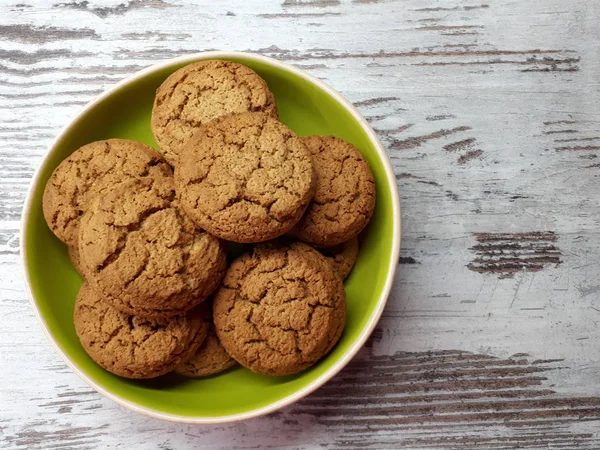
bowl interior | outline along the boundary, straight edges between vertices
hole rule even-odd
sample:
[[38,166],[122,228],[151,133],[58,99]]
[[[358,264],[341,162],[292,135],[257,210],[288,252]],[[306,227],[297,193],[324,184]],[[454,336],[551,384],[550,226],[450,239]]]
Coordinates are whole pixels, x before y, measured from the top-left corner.
[[76,119],[51,152],[40,171],[39,180],[32,193],[30,213],[25,223],[26,246],[24,250],[25,266],[29,274],[33,296],[41,317],[55,342],[78,369],[96,384],[125,401],[151,411],[186,417],[210,418],[246,413],[279,401],[308,385],[339,362],[357,339],[373,315],[381,299],[392,264],[394,225],[392,193],[396,186],[390,186],[383,163],[366,131],[348,110],[326,91],[297,74],[272,65],[265,61],[238,56],[225,58],[248,65],[261,75],[275,94],[281,120],[300,135],[331,134],[347,140],[357,146],[368,161],[377,181],[377,206],[371,223],[365,232],[357,264],[345,284],[348,298],[348,321],[342,338],[333,351],[315,366],[297,375],[281,377],[270,377],[253,373],[241,367],[214,377],[195,380],[171,375],[148,381],[132,381],[114,376],[97,366],[85,353],[76,336],[72,322],[74,300],[82,281],[70,263],[65,245],[54,236],[45,224],[41,205],[44,186],[55,167],[75,149],[91,141],[116,137],[134,139],[156,147],[150,128],[150,116],[155,90],[169,74],[184,64],[177,63],[145,75],[121,87]]

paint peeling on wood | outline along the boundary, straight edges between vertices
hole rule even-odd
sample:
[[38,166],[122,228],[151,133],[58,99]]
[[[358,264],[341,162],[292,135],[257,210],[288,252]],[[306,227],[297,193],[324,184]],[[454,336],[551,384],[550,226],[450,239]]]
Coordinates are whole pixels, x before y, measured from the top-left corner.
[[372,98],[364,100],[359,101],[354,103],[355,107],[369,107],[389,102],[398,101],[401,99],[397,97],[381,97],[379,98]]
[[427,7],[415,9],[414,11],[419,12],[446,12],[462,10],[466,11],[470,11],[480,9],[486,9],[490,6],[486,4],[481,4],[479,5],[467,5],[463,6],[443,7]]
[[269,13],[259,14],[259,17],[270,19],[301,18],[313,18],[333,16],[340,16],[342,13],[332,12],[321,12],[319,13]]
[[[361,434],[376,430],[385,434],[390,441],[378,441],[377,448],[472,448],[504,448],[508,442],[517,442],[521,445],[550,446],[558,440],[571,444],[584,437],[596,445],[600,444],[598,436],[590,433],[562,432],[558,434],[553,431],[555,423],[577,422],[583,418],[597,421],[600,417],[600,398],[566,397],[547,387],[547,373],[558,369],[560,360],[528,360],[526,355],[507,358],[496,358],[485,355],[448,350],[422,353],[403,352],[384,357],[370,354],[353,362],[331,383],[296,406],[295,411],[317,417],[317,423],[332,428],[344,426],[345,435],[334,448],[350,445],[362,446]],[[423,430],[436,430],[438,433],[428,433]],[[509,430],[512,441],[505,438]],[[348,439],[357,439],[352,444]]]
[[596,141],[596,140],[600,141],[600,136],[595,136],[597,137],[580,138],[560,139],[555,139],[554,141],[555,143],[572,142],[579,142],[592,141]]
[[430,116],[426,117],[426,120],[431,121],[437,121],[450,119],[455,118],[455,116],[447,114],[448,115],[438,115]]
[[133,10],[145,8],[162,9],[174,7],[174,5],[163,0],[131,0],[125,3],[121,3],[114,6],[94,6],[89,0],[85,0],[81,1],[78,1],[59,3],[53,6],[56,8],[76,10],[89,12],[103,19],[113,15],[119,16]]
[[484,151],[480,150],[472,150],[458,157],[457,163],[463,165],[472,160],[480,158]]
[[459,151],[467,149],[471,147],[476,140],[475,138],[469,138],[467,139],[466,139],[449,144],[443,146],[443,149],[450,152]]
[[585,146],[566,146],[556,147],[555,150],[558,151],[593,151],[600,150],[600,146],[592,145],[587,145]]
[[400,174],[396,174],[396,178],[400,179],[403,178],[413,178],[417,179],[422,178],[409,173],[398,173]]
[[15,42],[19,42],[27,44],[40,44],[58,41],[76,39],[99,39],[99,35],[93,30],[89,28],[82,28],[78,29],[64,28],[49,26],[36,26],[28,25],[0,25],[0,41],[5,40]]
[[528,233],[474,233],[474,237],[478,243],[469,249],[477,255],[467,267],[474,272],[494,274],[498,275],[500,279],[509,278],[520,272],[538,272],[549,266],[555,266],[562,263],[560,249],[555,245],[559,237],[553,232],[532,232]]
[[422,26],[417,28],[417,30],[432,31],[443,31],[461,29],[482,29],[483,27],[479,25],[434,25],[430,26]]
[[555,121],[546,121],[542,123],[547,126],[550,125],[572,125],[577,123],[577,121],[569,120],[559,120]]
[[139,40],[156,40],[160,41],[175,40],[185,40],[193,37],[188,33],[168,33],[147,31],[145,32],[137,33],[125,33],[120,36],[124,39]]
[[425,135],[406,139],[402,140],[397,140],[393,142],[390,146],[393,150],[407,150],[417,148],[421,146],[426,142],[430,140],[437,139],[458,133],[471,130],[471,127],[467,126],[461,126],[451,129],[444,129]]
[[411,257],[403,257],[401,256],[399,260],[399,264],[419,264],[417,260],[415,258]]
[[597,134],[591,136],[580,129],[578,125],[582,125],[578,121],[568,120],[544,121],[544,127],[543,134],[547,136],[552,136],[554,145],[554,150],[558,152],[587,152],[600,150],[600,138]]
[[566,129],[562,130],[555,130],[545,131],[544,134],[569,134],[578,133],[579,131],[575,129]]
[[321,7],[321,8],[325,7],[336,6],[340,5],[340,0],[284,0],[282,4],[283,7],[305,6],[314,7]]
[[12,446],[12,448],[32,448],[49,445],[55,448],[81,448],[99,445],[102,441],[103,431],[109,427],[108,424],[97,427],[68,427],[60,429],[47,426],[53,424],[45,421],[38,421],[33,423],[26,425],[21,432],[13,436],[9,435],[5,437],[4,442]]
[[435,181],[426,181],[420,180],[416,182],[419,183],[426,184],[438,187],[442,187],[440,186],[442,185]]
[[[545,57],[541,58],[536,55],[523,60],[505,59],[498,58],[486,60],[477,60],[465,61],[461,60],[451,61],[437,61],[429,62],[429,61],[417,63],[414,65],[423,66],[446,66],[450,65],[463,66],[476,66],[487,65],[491,66],[502,65],[533,66],[524,69],[520,69],[521,72],[577,72],[580,68],[576,63],[580,63],[580,57],[574,57],[563,58],[559,57]],[[468,53],[489,53],[487,52],[465,52],[464,56],[468,56]],[[498,55],[503,55],[506,53],[498,53]],[[539,52],[542,53],[553,53],[551,52]],[[528,53],[520,53],[524,55]]]
[[[413,124],[406,124],[390,129],[383,129],[375,128],[375,131],[381,136],[395,135],[396,134],[401,133],[409,129],[415,125]],[[398,141],[393,141],[396,142]]]

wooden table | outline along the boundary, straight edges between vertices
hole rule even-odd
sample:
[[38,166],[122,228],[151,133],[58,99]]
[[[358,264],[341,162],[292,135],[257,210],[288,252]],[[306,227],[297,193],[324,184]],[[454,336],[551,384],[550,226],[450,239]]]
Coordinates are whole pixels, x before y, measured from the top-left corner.
[[[600,207],[600,4],[599,0],[286,0],[282,3],[252,0],[234,2],[166,0],[5,0],[0,7],[0,448],[247,449],[517,449],[600,449],[600,298]],[[57,132],[93,97],[133,72],[166,58],[209,49],[248,50],[287,61],[326,81],[355,103],[381,136],[396,171],[403,209],[402,256],[392,295],[379,326],[363,351],[339,376],[302,402],[267,417],[227,426],[188,426],[163,422],[135,414],[101,397],[69,370],[44,337],[24,292],[18,251],[21,208],[30,179]]]

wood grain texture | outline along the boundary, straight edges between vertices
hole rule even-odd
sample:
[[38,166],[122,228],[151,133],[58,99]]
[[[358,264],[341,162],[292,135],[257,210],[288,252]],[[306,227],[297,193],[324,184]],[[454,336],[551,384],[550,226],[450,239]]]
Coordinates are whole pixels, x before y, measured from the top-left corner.
[[[310,0],[211,2],[207,0],[22,0],[0,2],[0,315],[3,320],[0,332],[0,449],[62,448],[67,449],[109,448],[348,449],[600,449],[600,327],[599,236],[600,140],[600,4],[587,0],[487,1],[455,0]],[[300,403],[270,416],[238,424],[200,427],[165,423],[131,413],[94,393],[66,367],[42,334],[26,298],[19,265],[18,232],[22,205],[30,179],[54,136],[85,103],[122,78],[153,63],[179,55],[211,49],[249,50],[295,64],[329,83],[355,104],[381,136],[396,172],[403,210],[403,251],[394,288],[383,317],[368,346],[338,377]]]

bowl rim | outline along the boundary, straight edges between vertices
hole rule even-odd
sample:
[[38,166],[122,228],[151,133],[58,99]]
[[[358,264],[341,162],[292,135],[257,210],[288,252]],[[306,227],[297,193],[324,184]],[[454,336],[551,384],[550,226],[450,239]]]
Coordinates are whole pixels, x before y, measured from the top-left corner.
[[[117,83],[87,103],[62,129],[49,148],[35,172],[28,190],[21,219],[20,244],[21,264],[30,303],[45,335],[68,366],[93,389],[116,403],[134,411],[151,417],[178,423],[195,424],[219,424],[235,422],[266,415],[296,402],[319,388],[341,371],[354,357],[363,346],[379,321],[390,294],[400,255],[401,223],[399,193],[395,176],[390,160],[381,142],[372,128],[356,108],[338,92],[319,79],[292,65],[255,53],[235,51],[210,51],[187,54],[160,62],[139,71]],[[174,65],[190,63],[213,58],[243,58],[257,61],[294,74],[319,87],[345,107],[363,128],[374,145],[384,167],[387,180],[387,185],[391,192],[394,233],[392,239],[392,252],[383,291],[369,320],[357,338],[340,360],[319,377],[304,387],[273,403],[246,412],[214,417],[194,416],[185,416],[157,411],[137,404],[109,391],[82,372],[63,350],[54,339],[38,307],[32,291],[25,249],[29,246],[26,231],[34,195],[39,187],[42,170],[48,163],[50,157],[57,145],[69,131],[74,122],[105,99],[123,87],[147,75]]]

